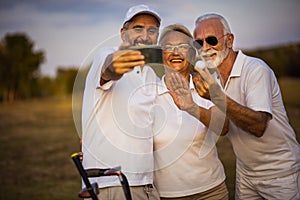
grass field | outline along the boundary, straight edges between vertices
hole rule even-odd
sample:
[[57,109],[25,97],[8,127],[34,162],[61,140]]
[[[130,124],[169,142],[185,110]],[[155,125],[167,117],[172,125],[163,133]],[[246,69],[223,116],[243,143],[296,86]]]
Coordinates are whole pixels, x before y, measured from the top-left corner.
[[[17,102],[11,105],[0,105],[0,151],[2,156],[0,160],[0,200],[4,199],[25,200],[59,200],[63,199],[67,200],[78,199],[77,194],[80,188],[80,179],[75,167],[70,158],[71,153],[79,151],[79,138],[74,127],[71,108],[71,97],[66,98],[55,98],[39,100],[32,100]],[[296,131],[298,140],[300,139],[300,79],[281,79],[280,82],[284,99],[290,119],[292,125]],[[219,155],[225,167],[227,178],[226,182],[230,192],[231,200],[234,194],[235,166],[235,159],[231,145],[225,136],[218,141]]]
[[1,105],[0,110],[0,148],[2,157],[0,163],[1,170],[0,173],[0,183],[1,187],[0,195],[0,199],[19,199],[44,200],[77,199],[77,192],[79,191],[80,183],[79,177],[70,157],[71,153],[79,150],[79,139],[76,133],[72,120],[71,103],[70,98],[65,99],[56,99],[34,100],[18,102],[12,105]]

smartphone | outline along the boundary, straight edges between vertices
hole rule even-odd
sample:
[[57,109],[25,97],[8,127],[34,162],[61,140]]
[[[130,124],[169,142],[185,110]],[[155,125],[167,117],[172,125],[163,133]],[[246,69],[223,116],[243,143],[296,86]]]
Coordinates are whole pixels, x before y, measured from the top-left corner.
[[145,59],[145,63],[148,64],[161,64],[163,63],[162,52],[162,48],[160,46],[156,45],[147,45],[143,46],[132,46],[127,49],[136,50],[137,50],[141,52],[144,55]]

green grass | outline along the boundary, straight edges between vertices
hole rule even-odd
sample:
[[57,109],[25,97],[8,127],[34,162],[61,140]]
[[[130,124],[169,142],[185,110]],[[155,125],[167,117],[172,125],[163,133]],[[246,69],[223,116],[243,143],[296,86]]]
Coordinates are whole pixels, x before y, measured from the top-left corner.
[[79,150],[79,140],[72,121],[71,104],[70,98],[66,99],[32,100],[31,101],[17,102],[12,105],[0,105],[0,147],[2,158],[0,161],[0,182],[1,188],[0,195],[0,199],[32,199],[40,200],[55,199],[59,200],[64,199],[77,199],[77,195],[80,185],[79,177],[75,167],[70,158],[71,153]]
[[[0,150],[1,154],[0,165],[0,199],[29,200],[59,200],[63,199],[67,200],[78,199],[77,195],[80,189],[80,177],[70,157],[73,152],[79,151],[79,137],[75,129],[71,109],[71,97],[64,98],[32,100],[17,102],[11,105],[0,105]],[[290,120],[292,125],[296,131],[299,142],[300,127],[299,123],[300,117],[300,79],[281,79],[280,84]],[[219,155],[224,165],[227,178],[226,182],[232,199],[234,195],[235,167],[235,157],[233,153],[231,145],[227,138],[224,137],[219,139],[218,144]]]
[[279,80],[279,82],[281,89],[283,98],[287,112],[288,118],[289,116],[290,123],[294,129],[296,133],[297,140],[300,141],[300,91],[300,79],[294,78],[283,78]]

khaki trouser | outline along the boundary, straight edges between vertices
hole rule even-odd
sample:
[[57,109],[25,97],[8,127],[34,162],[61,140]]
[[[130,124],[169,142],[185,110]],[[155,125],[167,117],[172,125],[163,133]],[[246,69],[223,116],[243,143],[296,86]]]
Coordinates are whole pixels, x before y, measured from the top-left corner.
[[[160,200],[159,195],[155,187],[151,184],[147,185],[141,186],[131,186],[130,188],[132,199],[133,200]],[[98,196],[98,199],[101,200],[126,200],[123,190],[121,186],[114,186],[116,187],[99,188],[100,192]]]
[[174,198],[162,198],[161,196],[161,200],[228,200],[228,191],[225,182],[224,182],[219,185],[215,187],[204,192],[198,193],[193,195],[180,197]]

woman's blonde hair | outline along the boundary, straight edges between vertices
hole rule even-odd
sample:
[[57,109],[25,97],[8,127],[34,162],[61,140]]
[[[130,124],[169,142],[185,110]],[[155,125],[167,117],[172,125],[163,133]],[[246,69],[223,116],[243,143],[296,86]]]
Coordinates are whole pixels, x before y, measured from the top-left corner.
[[181,33],[185,35],[190,38],[191,38],[191,42],[190,40],[192,47],[193,45],[193,37],[189,30],[183,25],[179,24],[172,24],[170,25],[165,27],[162,31],[160,35],[159,42],[159,44],[161,44],[163,40],[166,36],[167,35],[172,32],[176,31]]

